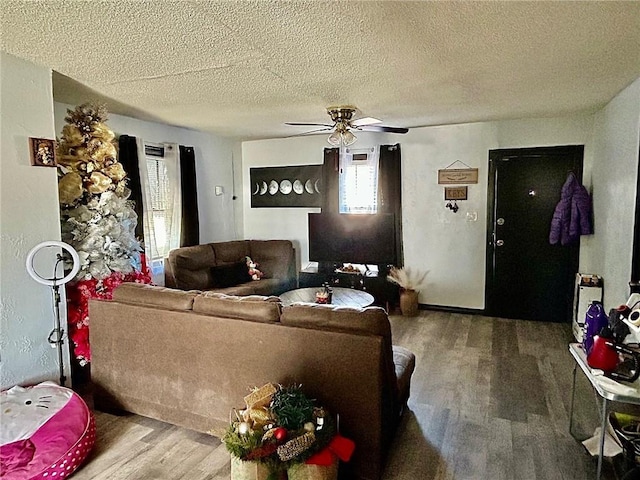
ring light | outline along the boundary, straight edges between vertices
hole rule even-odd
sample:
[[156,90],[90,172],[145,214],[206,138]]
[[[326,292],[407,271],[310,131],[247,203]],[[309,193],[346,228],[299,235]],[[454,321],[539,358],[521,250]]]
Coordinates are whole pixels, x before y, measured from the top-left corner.
[[[32,248],[27,257],[26,262],[26,267],[29,274],[34,280],[41,284],[49,286],[60,285],[64,285],[73,279],[80,269],[80,261],[77,251],[67,243],[59,241],[45,241]],[[68,252],[73,260],[73,265],[71,270],[66,276],[59,278],[55,278],[55,271],[53,278],[46,278],[39,275],[35,270],[33,266],[33,261],[37,252],[43,248],[47,248],[48,247],[59,247]]]
[[[52,347],[57,347],[58,353],[58,359],[60,374],[60,385],[64,386],[66,378],[64,374],[63,351],[63,346],[65,335],[64,331],[61,327],[59,305],[61,301],[59,290],[60,286],[70,282],[76,275],[80,268],[80,261],[78,253],[73,247],[66,243],[59,241],[46,241],[37,245],[31,249],[27,256],[26,263],[26,268],[30,276],[38,283],[51,287],[53,291],[55,320],[54,328],[49,335],[48,340]],[[56,273],[60,262],[64,260],[63,256],[58,253],[53,266],[53,276],[49,278],[42,277],[35,269],[33,265],[34,257],[42,248],[59,247],[66,251],[71,257],[73,261],[72,267],[69,273],[65,276],[58,278]]]

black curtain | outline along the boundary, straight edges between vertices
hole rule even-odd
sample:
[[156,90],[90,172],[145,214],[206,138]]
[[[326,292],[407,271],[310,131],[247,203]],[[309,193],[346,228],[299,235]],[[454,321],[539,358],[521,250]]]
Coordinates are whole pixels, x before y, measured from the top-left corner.
[[134,202],[134,210],[138,217],[135,232],[136,237],[141,240],[144,238],[142,193],[140,178],[136,138],[128,135],[121,135],[118,141],[119,147],[118,160],[122,165],[128,177],[128,186],[131,191],[129,199]]
[[181,236],[180,247],[199,245],[199,224],[197,195],[196,172],[194,148],[180,145],[180,158],[182,211]]
[[339,148],[324,148],[324,160],[322,174],[322,187],[323,191],[322,208],[322,213],[331,213],[335,214],[339,213]]
[[[393,145],[380,145],[378,196],[378,212],[394,214],[396,243],[396,266],[402,266],[404,261],[402,239],[402,204],[401,153],[400,144]],[[323,176],[323,195],[322,213],[339,213],[339,148],[325,148],[324,153]]]
[[403,266],[402,223],[402,190],[401,167],[401,155],[400,144],[393,145],[380,145],[378,189],[378,204],[380,213],[387,213],[394,214],[396,243],[396,266]]

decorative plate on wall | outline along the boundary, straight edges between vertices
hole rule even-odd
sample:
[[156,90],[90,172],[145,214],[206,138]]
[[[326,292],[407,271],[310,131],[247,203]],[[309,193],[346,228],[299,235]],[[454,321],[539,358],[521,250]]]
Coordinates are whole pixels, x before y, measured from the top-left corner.
[[303,165],[299,166],[250,168],[251,196],[251,208],[274,207],[320,207],[322,203],[322,165]]

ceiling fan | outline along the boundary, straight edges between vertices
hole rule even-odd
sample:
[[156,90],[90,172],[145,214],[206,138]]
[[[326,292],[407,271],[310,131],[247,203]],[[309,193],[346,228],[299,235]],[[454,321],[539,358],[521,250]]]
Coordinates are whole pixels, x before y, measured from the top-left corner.
[[333,130],[331,134],[328,138],[328,142],[335,147],[344,146],[348,146],[354,143],[358,139],[352,132],[352,130],[383,132],[404,134],[408,132],[408,128],[394,127],[379,125],[381,121],[371,117],[356,119],[352,119],[357,109],[353,106],[347,105],[343,106],[331,106],[327,108],[327,112],[334,124],[289,122],[285,125],[298,126],[310,126],[323,127],[306,132],[300,135],[305,135]]

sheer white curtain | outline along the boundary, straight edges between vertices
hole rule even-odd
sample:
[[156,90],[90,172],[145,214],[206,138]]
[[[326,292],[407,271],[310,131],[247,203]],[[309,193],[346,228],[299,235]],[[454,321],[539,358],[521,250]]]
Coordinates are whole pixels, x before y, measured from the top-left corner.
[[339,199],[339,213],[350,213],[373,214],[377,213],[379,146],[366,149],[353,149],[349,148],[341,149],[340,154]]
[[152,145],[152,149],[139,137],[137,141],[142,197],[144,238],[145,254],[151,270],[153,283],[164,286],[164,258],[168,256],[169,251],[180,246],[181,211],[181,201],[179,149],[177,144],[171,143],[165,143],[158,145]]

